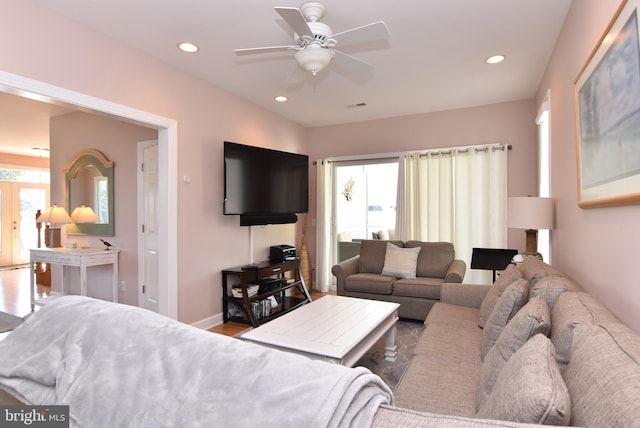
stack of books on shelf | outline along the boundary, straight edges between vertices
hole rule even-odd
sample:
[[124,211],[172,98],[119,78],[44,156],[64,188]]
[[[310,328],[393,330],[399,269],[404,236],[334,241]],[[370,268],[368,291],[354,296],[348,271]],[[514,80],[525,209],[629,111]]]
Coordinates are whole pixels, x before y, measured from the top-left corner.
[[253,314],[255,319],[260,319],[271,315],[279,311],[281,306],[277,300],[274,296],[270,296],[269,298],[257,301],[252,302],[252,308]]
[[[248,297],[252,297],[258,294],[259,286],[258,284],[248,284],[247,287],[247,291]],[[242,289],[240,285],[235,285],[237,286],[232,287],[231,292],[232,292],[232,296],[236,298],[242,298]]]

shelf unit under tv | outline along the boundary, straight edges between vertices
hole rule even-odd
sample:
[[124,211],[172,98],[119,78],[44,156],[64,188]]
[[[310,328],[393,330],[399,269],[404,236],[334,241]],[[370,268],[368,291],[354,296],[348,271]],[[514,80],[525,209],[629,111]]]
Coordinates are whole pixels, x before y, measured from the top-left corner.
[[[223,322],[231,321],[249,324],[256,327],[312,301],[300,272],[300,259],[296,259],[281,261],[266,261],[253,265],[233,267],[222,271]],[[252,283],[268,278],[275,279],[270,290],[249,297],[248,288]],[[274,296],[278,303],[277,307],[272,309],[270,313],[260,316],[254,312],[254,303],[264,301],[270,297]],[[235,297],[231,295],[230,278],[237,278],[237,284],[242,292],[242,297]],[[229,315],[230,304],[235,306],[242,311],[242,315]],[[288,272],[292,277],[287,277]]]

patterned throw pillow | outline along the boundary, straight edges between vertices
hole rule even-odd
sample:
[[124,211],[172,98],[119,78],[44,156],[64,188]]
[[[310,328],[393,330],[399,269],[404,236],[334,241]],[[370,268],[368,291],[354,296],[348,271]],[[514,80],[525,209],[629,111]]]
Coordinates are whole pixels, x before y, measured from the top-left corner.
[[420,252],[420,248],[401,248],[391,243],[387,243],[384,265],[382,275],[400,278],[415,279],[416,277],[417,259]]
[[499,298],[507,287],[515,281],[523,277],[519,269],[514,265],[510,264],[499,276],[483,300],[480,309],[480,315],[478,324],[479,328],[483,328],[495,305]]
[[571,399],[556,362],[555,355],[555,350],[550,340],[541,333],[532,338],[517,351],[507,362],[501,372],[491,393],[484,404],[477,413],[476,417],[486,419],[495,419],[526,423],[550,425],[568,425],[571,417]]

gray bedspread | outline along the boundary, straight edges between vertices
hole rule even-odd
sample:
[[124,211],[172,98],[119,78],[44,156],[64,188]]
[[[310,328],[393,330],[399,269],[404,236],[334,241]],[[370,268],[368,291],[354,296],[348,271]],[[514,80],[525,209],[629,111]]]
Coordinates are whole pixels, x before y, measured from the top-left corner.
[[139,308],[76,296],[63,296],[45,306],[28,319],[0,343],[0,387],[29,404],[69,404],[72,425],[86,427],[310,427],[369,426],[379,405],[393,403],[392,392],[379,378],[363,368],[350,369],[263,347],[198,329]]

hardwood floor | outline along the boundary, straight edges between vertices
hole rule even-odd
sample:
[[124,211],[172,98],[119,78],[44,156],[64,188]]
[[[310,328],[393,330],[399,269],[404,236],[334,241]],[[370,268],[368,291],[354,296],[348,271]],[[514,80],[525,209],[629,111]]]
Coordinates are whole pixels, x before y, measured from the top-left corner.
[[[21,317],[23,317],[31,311],[30,304],[30,271],[27,265],[21,268],[0,270],[0,311]],[[229,336],[232,336],[250,327],[248,324],[232,322],[227,322],[207,330]],[[47,297],[50,292],[50,286],[37,285],[36,298]],[[335,294],[335,290],[328,293],[321,293],[314,290],[310,290],[310,294],[313,300],[320,298],[327,294]]]
[[[22,317],[26,315],[31,311],[30,302],[30,271],[28,265],[16,268],[0,270],[0,311]],[[51,288],[50,286],[37,285],[36,298],[46,297],[50,294]]]

